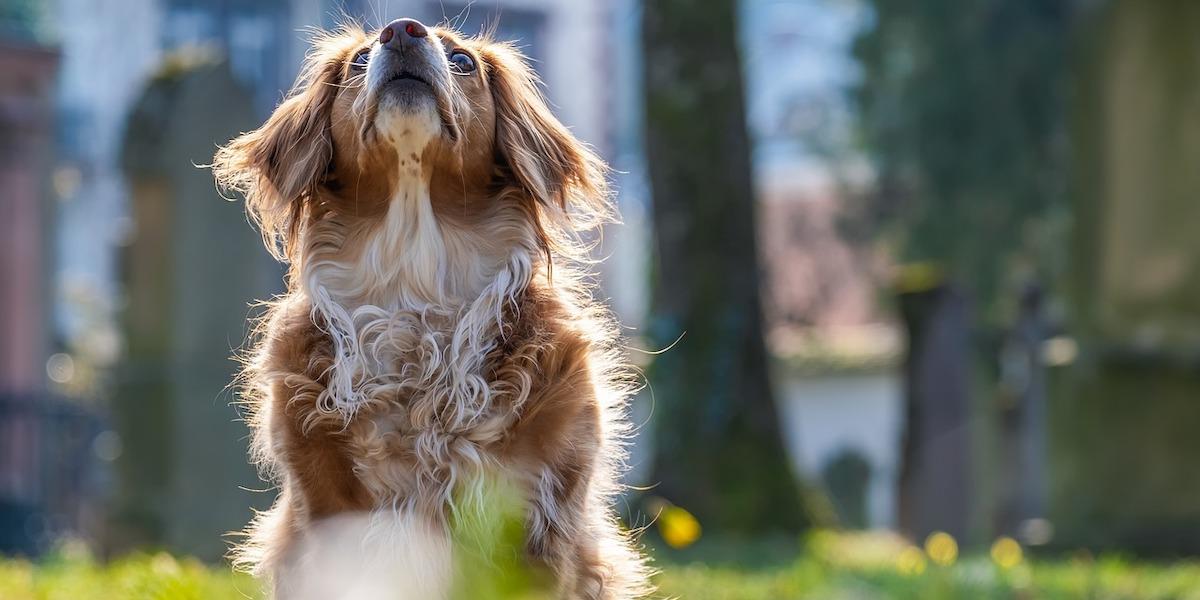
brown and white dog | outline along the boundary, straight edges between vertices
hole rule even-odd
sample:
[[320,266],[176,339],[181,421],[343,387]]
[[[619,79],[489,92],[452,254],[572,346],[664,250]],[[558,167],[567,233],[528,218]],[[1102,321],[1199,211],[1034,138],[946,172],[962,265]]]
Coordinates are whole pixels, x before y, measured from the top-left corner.
[[486,509],[488,482],[501,481],[518,491],[527,560],[550,573],[557,598],[631,598],[648,593],[647,567],[611,511],[625,428],[623,405],[631,387],[615,356],[614,323],[590,297],[583,273],[588,249],[579,235],[610,217],[603,163],[552,116],[524,59],[513,47],[400,18],[377,32],[350,26],[320,36],[293,91],[261,128],[238,137],[216,153],[213,169],[223,187],[241,192],[272,253],[290,263],[287,294],[271,303],[245,371],[255,461],[281,486],[277,502],[251,524],[237,559],[271,582],[277,598],[434,598],[446,596],[454,576],[453,516]]

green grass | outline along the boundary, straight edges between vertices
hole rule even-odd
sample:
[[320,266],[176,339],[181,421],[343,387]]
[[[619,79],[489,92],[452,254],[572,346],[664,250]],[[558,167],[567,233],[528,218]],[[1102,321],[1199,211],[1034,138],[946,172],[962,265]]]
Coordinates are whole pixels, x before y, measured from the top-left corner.
[[0,561],[0,600],[202,600],[256,598],[260,596],[257,585],[248,577],[233,573],[222,567],[211,567],[194,560],[178,559],[166,553],[134,555],[103,565],[80,553],[71,553],[71,556],[60,556],[35,564],[21,560]]
[[[1010,555],[1004,569],[985,553],[958,558],[931,547],[928,553],[884,534],[852,535],[822,533],[810,537],[798,558],[780,560],[773,548],[742,562],[721,557],[705,563],[687,557],[713,555],[664,552],[658,582],[664,596],[685,599],[760,600],[808,599],[831,600],[909,599],[913,600],[990,599],[1200,600],[1200,562],[1147,563],[1108,557],[1094,559],[1083,556],[1032,561]],[[261,597],[255,583],[243,575],[163,553],[136,555],[102,565],[80,550],[68,550],[36,564],[20,560],[0,561],[0,600],[205,600]],[[939,566],[929,555],[940,557],[945,565]]]

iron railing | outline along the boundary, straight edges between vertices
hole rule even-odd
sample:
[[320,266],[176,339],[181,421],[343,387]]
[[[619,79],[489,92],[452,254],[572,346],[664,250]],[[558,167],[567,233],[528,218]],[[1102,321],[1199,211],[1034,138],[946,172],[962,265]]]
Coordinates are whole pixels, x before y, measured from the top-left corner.
[[99,469],[95,451],[96,439],[104,429],[103,420],[96,412],[71,401],[46,394],[0,394],[0,554],[39,555],[65,536],[82,535],[95,508]]

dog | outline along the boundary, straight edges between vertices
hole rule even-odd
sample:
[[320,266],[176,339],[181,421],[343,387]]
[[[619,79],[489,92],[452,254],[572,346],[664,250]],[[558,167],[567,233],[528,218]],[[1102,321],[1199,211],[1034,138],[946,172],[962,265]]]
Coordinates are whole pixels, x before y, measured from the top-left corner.
[[244,400],[252,433],[252,458],[280,490],[273,507],[255,517],[233,559],[265,580],[276,598],[441,598],[456,586],[456,560],[471,546],[455,529],[497,505],[489,489],[509,489],[522,524],[521,559],[547,578],[553,598],[611,599],[641,597],[651,592],[648,563],[612,510],[629,427],[623,410],[634,385],[620,358],[615,322],[591,294],[588,232],[613,219],[604,162],[555,118],[540,91],[536,75],[514,46],[400,18],[373,32],[352,24],[318,35],[295,86],[264,124],[219,148],[212,166],[221,189],[240,193],[271,254],[288,264],[287,293],[269,303],[244,366]]

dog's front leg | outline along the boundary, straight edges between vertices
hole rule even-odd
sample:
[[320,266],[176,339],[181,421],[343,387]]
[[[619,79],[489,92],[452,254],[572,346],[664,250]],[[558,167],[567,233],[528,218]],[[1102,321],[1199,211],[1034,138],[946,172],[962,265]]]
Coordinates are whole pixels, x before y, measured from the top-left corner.
[[598,545],[589,522],[586,493],[587,484],[577,469],[583,466],[547,465],[538,477],[531,509],[528,542],[530,553],[552,570],[558,583],[558,591],[561,598],[575,600],[598,600],[618,597],[606,592],[606,568],[598,552]]
[[542,398],[535,417],[525,422],[518,433],[527,445],[526,450],[538,458],[534,468],[528,522],[528,547],[531,555],[550,569],[556,577],[560,597],[572,600],[622,600],[641,596],[647,588],[645,566],[630,545],[607,504],[614,484],[612,470],[603,460],[604,452],[614,452],[603,438],[602,410],[591,391],[589,379],[581,374],[578,381],[564,380],[557,388],[564,396]]
[[256,462],[280,485],[281,492],[270,510],[258,516],[248,530],[249,540],[234,552],[240,564],[273,581],[280,592],[275,597],[286,599],[295,595],[283,593],[296,570],[296,545],[317,521],[341,514],[368,511],[373,507],[371,495],[355,474],[340,418],[332,419],[318,411],[317,400],[324,387],[322,380],[329,344],[328,337],[313,323],[308,303],[294,296],[280,303],[271,316],[265,337],[247,374],[258,387],[250,420],[254,434],[253,454]]

